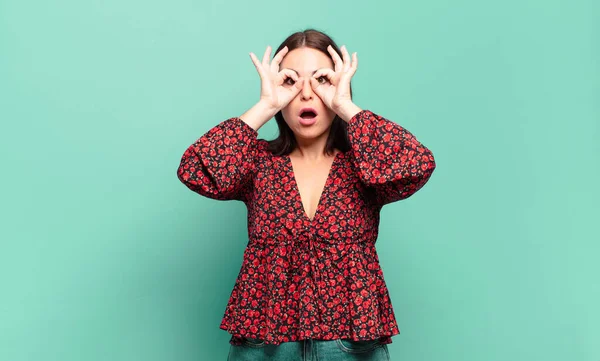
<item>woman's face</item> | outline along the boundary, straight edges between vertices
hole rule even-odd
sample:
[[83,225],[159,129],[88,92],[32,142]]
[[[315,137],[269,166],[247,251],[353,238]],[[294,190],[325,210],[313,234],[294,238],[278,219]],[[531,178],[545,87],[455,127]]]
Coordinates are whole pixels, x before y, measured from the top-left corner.
[[[302,87],[298,94],[281,110],[284,120],[294,133],[296,138],[313,139],[328,133],[330,127],[336,114],[325,105],[320,98],[313,90],[310,83],[310,79],[315,71],[322,68],[327,68],[334,69],[334,64],[331,58],[327,55],[318,50],[306,47],[302,47],[289,51],[285,56],[280,64],[280,70],[285,68],[293,70],[297,72]],[[307,107],[313,108],[316,112],[316,121],[312,124],[308,125],[301,122],[300,118],[301,109]],[[284,86],[290,87],[294,84],[294,80],[290,78],[285,80]],[[327,78],[319,79],[321,83],[327,83]]]

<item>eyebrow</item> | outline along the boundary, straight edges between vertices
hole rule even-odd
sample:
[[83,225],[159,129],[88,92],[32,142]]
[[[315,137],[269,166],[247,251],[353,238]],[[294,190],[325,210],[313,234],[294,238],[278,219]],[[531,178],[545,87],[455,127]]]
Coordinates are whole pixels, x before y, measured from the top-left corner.
[[[297,73],[299,75],[298,71],[297,71],[294,69],[289,68],[285,68],[283,69],[288,69],[293,71]],[[313,75],[319,70],[315,70],[310,74]]]

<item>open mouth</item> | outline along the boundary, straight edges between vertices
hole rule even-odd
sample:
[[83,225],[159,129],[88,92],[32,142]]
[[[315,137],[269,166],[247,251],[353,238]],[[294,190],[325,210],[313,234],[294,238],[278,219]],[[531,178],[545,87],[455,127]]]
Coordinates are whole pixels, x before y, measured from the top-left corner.
[[300,116],[304,119],[311,119],[315,117],[316,117],[316,113],[315,113],[311,111],[305,111],[300,114]]
[[314,108],[310,108],[306,107],[308,108],[302,108],[300,111],[300,117],[307,120],[315,118],[317,115],[317,113],[315,109]]

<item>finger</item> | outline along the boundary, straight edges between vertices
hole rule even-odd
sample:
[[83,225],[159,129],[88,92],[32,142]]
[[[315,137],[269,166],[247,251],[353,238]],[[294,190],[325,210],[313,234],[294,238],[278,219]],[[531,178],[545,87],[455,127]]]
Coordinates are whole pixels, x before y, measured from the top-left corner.
[[343,71],[346,72],[350,67],[350,59],[349,54],[345,45],[342,45],[341,49],[343,57]]
[[320,99],[324,99],[327,89],[327,87],[323,84],[319,83],[316,79],[312,78],[310,79],[309,79],[311,86],[313,90],[317,95]]
[[262,78],[264,74],[263,71],[262,67],[256,55],[251,52],[250,55],[252,61],[260,76]]
[[289,69],[283,69],[277,74],[279,75],[283,78],[281,79],[285,79],[288,77],[292,78],[295,82],[298,82],[298,75],[293,70]]
[[296,81],[293,87],[294,89],[294,93],[298,93],[302,88],[303,86],[303,82],[301,81]]
[[326,76],[330,81],[332,80],[335,74],[335,73],[332,69],[328,68],[320,68],[322,69],[318,69],[313,76],[314,79],[318,78],[322,76]]
[[[339,81],[338,73],[329,68],[322,68],[324,69],[320,69],[314,74],[313,78],[316,80],[318,84],[323,85],[337,85]],[[324,83],[320,83],[318,80],[322,75],[326,78],[328,82]]]
[[271,64],[271,71],[275,72],[279,71],[279,66],[281,61],[288,51],[288,47],[286,46],[280,50],[273,59],[273,60]]
[[352,62],[351,67],[349,72],[352,77],[355,73],[357,69],[358,63],[357,54],[358,53],[354,52],[352,58]]
[[269,44],[267,47],[263,56],[262,62],[263,66],[267,67],[268,65],[271,52],[271,48]]
[[296,82],[294,85],[288,88],[284,88],[287,92],[286,97],[289,97],[289,100],[286,101],[286,105],[287,104],[301,91],[302,87],[302,82]]
[[339,55],[331,45],[329,45],[328,48],[327,48],[333,59],[335,65],[334,69],[336,70],[334,71],[339,71],[343,69],[343,62]]
[[322,84],[318,82],[315,78],[311,78],[309,79],[311,86],[316,93],[317,93],[320,97],[322,88],[319,87],[322,85]]

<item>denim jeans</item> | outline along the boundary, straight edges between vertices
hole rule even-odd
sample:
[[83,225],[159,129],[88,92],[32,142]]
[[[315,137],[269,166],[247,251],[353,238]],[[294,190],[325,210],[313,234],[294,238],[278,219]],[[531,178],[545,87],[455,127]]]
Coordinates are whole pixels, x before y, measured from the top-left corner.
[[355,341],[348,339],[324,340],[312,340],[312,339],[290,342],[285,342],[278,345],[265,344],[263,340],[251,338],[245,338],[242,345],[230,345],[230,348],[227,361],[347,361],[390,361],[389,351],[386,344],[382,344],[380,340],[360,341]]

